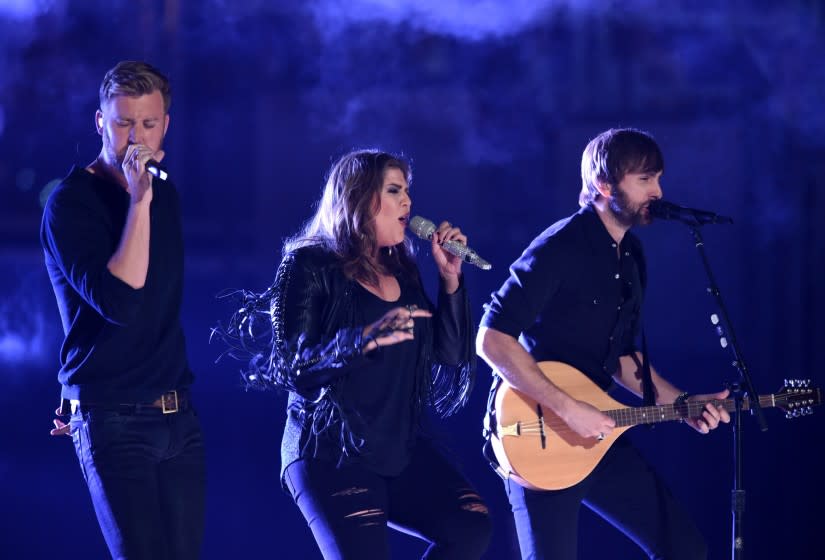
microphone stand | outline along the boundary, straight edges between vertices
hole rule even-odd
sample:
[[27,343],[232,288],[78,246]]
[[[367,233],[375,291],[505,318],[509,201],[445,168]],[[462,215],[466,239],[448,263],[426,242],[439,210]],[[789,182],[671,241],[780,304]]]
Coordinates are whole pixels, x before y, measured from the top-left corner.
[[[734,465],[733,487],[731,495],[732,526],[731,557],[735,560],[742,560],[744,552],[743,519],[745,507],[745,492],[742,482],[743,473],[742,430],[741,416],[743,395],[748,395],[750,411],[755,417],[761,431],[766,431],[768,428],[758,395],[754,389],[746,364],[740,350],[729,316],[713,274],[705,250],[704,242],[699,229],[702,225],[698,220],[691,223],[686,222],[694,239],[709,281],[708,291],[715,299],[721,318],[721,324],[718,316],[712,314],[711,319],[723,348],[729,347],[735,360],[731,363],[739,371],[739,383],[731,384],[731,393],[735,402],[735,411],[732,428],[734,437],[733,447]],[[725,329],[729,334],[726,338]]]

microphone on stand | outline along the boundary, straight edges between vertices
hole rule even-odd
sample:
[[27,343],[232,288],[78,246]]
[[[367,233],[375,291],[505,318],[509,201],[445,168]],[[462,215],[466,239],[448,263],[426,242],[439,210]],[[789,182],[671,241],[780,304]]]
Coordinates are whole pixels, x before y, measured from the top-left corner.
[[[440,245],[443,249],[453,255],[460,257],[466,262],[474,265],[484,270],[490,270],[493,266],[483,259],[473,250],[466,245],[452,240],[447,240]],[[419,216],[415,216],[410,221],[408,226],[420,239],[431,240],[433,235],[437,228],[433,222]]]
[[720,224],[733,223],[733,219],[727,216],[719,215],[715,213],[708,211],[683,207],[660,199],[651,202],[648,207],[651,215],[655,218],[667,220],[674,220],[693,226],[711,224]]

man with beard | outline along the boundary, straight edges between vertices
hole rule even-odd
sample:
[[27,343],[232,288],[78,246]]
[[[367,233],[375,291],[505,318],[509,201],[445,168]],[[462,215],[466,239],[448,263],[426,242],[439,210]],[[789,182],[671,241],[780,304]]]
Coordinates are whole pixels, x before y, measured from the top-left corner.
[[[539,410],[556,415],[576,437],[587,438],[596,447],[615,428],[615,420],[587,402],[571,396],[544,375],[537,362],[554,361],[571,365],[606,392],[614,383],[655,403],[683,405],[689,400],[723,399],[728,392],[690,397],[658,374],[636,348],[646,276],[641,243],[628,229],[651,222],[648,203],[663,196],[659,182],[665,165],[660,149],[650,134],[634,129],[611,129],[595,137],[584,150],[581,168],[580,212],[556,223],[539,235],[510,269],[511,274],[486,307],[477,338],[477,351],[495,371],[494,389],[504,380],[519,392],[535,400]],[[696,559],[707,557],[707,545],[692,520],[631,444],[620,438],[609,449],[599,464],[582,481],[560,490],[529,489],[510,477],[505,467],[502,472],[513,512],[523,558],[576,559],[578,514],[582,503],[613,524],[644,549],[651,558]],[[701,418],[685,420],[696,430],[704,434],[730,419],[726,411],[709,403],[701,411]],[[495,431],[496,419],[488,417],[486,426]]]
[[171,182],[156,180],[147,171],[147,162],[163,160],[162,142],[169,125],[170,90],[168,80],[156,69],[144,62],[126,61],[119,63],[106,74],[99,90],[100,104],[95,116],[95,127],[103,142],[99,156],[85,168],[74,167],[50,195],[44,210],[41,233],[46,265],[57,300],[65,335],[60,354],[59,380],[62,385],[62,402],[58,415],[72,414],[68,425],[57,419],[52,435],[70,434],[90,493],[97,518],[112,557],[135,559],[194,559],[200,556],[204,511],[204,452],[200,426],[189,398],[188,387],[192,382],[179,315],[183,280],[183,247],[178,195]]

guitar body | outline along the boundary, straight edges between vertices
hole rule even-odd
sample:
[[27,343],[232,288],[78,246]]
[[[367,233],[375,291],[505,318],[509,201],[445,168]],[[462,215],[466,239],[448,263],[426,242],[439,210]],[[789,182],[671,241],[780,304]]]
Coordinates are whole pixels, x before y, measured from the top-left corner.
[[[642,407],[628,407],[611,398],[580,371],[566,364],[548,361],[537,363],[543,374],[562,390],[574,398],[592,405],[615,420],[616,426],[601,442],[594,437],[585,438],[578,435],[560,418],[548,409],[544,409],[536,401],[517,391],[504,381],[499,385],[495,400],[496,424],[491,440],[492,447],[500,466],[514,481],[527,488],[535,490],[560,490],[577,484],[590,474],[621,434],[633,425],[701,418],[704,407],[710,405],[732,412],[738,409],[735,399],[690,399],[686,402]],[[811,414],[813,407],[821,404],[821,390],[811,386],[809,380],[786,380],[784,386],[775,394],[758,396],[759,407],[784,409],[787,419]],[[749,410],[752,402],[744,397],[741,401],[742,410]]]
[[[498,425],[491,439],[492,447],[501,467],[520,485],[533,490],[559,490],[575,485],[591,473],[613,443],[629,426],[617,427],[601,441],[593,437],[585,438],[578,435],[562,420],[549,409],[542,409],[540,418],[537,402],[512,388],[506,381],[502,381],[496,394],[495,407]],[[574,398],[589,403],[601,411],[629,408],[613,399],[577,369],[559,362],[539,362],[539,368],[554,384]],[[542,445],[542,424],[544,436],[544,445]]]

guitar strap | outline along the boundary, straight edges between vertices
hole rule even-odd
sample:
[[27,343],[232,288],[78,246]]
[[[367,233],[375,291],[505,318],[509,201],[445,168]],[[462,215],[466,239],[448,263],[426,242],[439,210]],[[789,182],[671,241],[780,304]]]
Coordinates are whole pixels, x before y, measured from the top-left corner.
[[[643,322],[641,326],[642,352],[643,356],[641,365],[635,354],[632,354],[634,362],[641,372],[642,377],[641,380],[644,406],[651,406],[655,405],[655,396],[650,367],[650,362]],[[640,245],[638,245],[637,250],[633,250],[633,261],[636,267],[643,293],[646,289],[647,282],[646,265],[645,257]],[[642,322],[641,310],[639,308],[639,321]],[[655,424],[650,424],[651,428]]]
[[508,479],[508,474],[499,464],[495,456],[492,448],[491,439],[494,430],[497,425],[495,406],[495,399],[497,390],[502,381],[502,379],[498,373],[493,370],[493,380],[488,397],[487,406],[487,410],[484,418],[483,431],[484,443],[482,449],[482,454],[488,462],[493,470],[505,481]]
[[653,384],[651,374],[645,333],[642,327],[642,349],[643,359],[640,365],[635,354],[633,354],[634,361],[641,371],[642,379],[643,402],[644,406],[651,406],[655,405],[655,397]]

